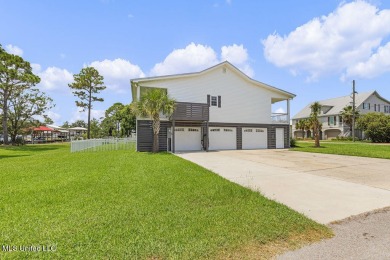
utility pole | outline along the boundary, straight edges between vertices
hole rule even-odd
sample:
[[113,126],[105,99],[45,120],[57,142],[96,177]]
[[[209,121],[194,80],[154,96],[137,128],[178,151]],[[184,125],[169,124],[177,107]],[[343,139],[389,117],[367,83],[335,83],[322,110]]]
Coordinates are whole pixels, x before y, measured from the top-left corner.
[[352,138],[354,143],[355,141],[355,92],[356,94],[355,89],[355,80],[353,80],[352,83],[353,90],[352,97],[353,101],[352,99],[352,114],[353,112],[352,119]]

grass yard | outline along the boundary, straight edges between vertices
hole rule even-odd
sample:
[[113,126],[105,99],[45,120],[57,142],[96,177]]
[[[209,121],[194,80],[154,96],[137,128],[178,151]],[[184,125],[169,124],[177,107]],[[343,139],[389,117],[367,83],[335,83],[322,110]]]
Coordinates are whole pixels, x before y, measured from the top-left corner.
[[297,147],[289,149],[294,151],[309,152],[319,153],[334,154],[356,156],[390,159],[390,144],[375,144],[363,142],[347,142],[325,141],[320,142],[321,148],[314,148],[314,141],[297,141]]
[[[1,171],[0,200],[0,259],[26,258],[63,259],[186,259],[262,258],[268,257],[283,250],[331,236],[331,231],[282,205],[269,200],[259,194],[225,180],[205,169],[170,154],[159,154],[137,153],[133,151],[108,151],[71,154],[66,143],[5,148],[0,146],[0,167]],[[51,252],[20,252],[20,248],[31,251],[32,245]],[[17,251],[5,252],[6,246],[15,247]]]

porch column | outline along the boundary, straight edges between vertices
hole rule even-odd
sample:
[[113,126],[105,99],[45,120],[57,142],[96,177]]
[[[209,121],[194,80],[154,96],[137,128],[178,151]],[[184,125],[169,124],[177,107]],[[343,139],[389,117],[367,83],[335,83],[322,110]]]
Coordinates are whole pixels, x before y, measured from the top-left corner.
[[290,99],[287,99],[287,119],[289,131],[288,138],[288,142],[287,147],[290,147],[290,140],[292,136],[292,126],[290,122]]
[[206,150],[208,153],[209,149],[209,121],[207,121],[206,124]]
[[172,129],[173,127],[172,132],[172,153],[175,153],[175,121],[173,118],[172,123]]
[[133,99],[134,100],[140,100],[140,88],[138,84],[136,84],[136,99],[134,99],[134,96]]

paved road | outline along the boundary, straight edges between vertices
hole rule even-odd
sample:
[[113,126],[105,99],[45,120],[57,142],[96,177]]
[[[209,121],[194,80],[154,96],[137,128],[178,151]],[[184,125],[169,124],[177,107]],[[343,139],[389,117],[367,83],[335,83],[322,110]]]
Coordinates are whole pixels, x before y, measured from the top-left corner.
[[283,150],[237,150],[233,151],[181,153],[177,155],[211,170],[227,179],[249,188],[259,191],[266,196],[282,203],[302,213],[320,223],[327,224],[333,221],[381,208],[390,206],[390,160],[298,152]]
[[276,258],[281,260],[296,259],[380,259],[390,259],[390,208],[386,208],[378,211],[360,215],[346,220],[339,223],[329,225],[335,233],[335,237],[330,239],[319,242],[295,251],[288,252]]

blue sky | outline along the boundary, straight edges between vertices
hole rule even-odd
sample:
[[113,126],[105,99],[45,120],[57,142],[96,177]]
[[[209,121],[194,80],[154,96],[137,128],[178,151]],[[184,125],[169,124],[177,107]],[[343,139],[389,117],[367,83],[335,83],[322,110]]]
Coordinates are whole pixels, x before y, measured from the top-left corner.
[[385,98],[390,99],[390,1],[314,1],[299,0],[291,1],[264,1],[212,0],[208,1],[92,0],[87,1],[23,0],[0,0],[0,42],[7,51],[20,55],[33,64],[34,72],[42,78],[39,87],[54,99],[56,106],[48,113],[57,124],[85,118],[85,114],[78,112],[74,103],[75,99],[67,85],[72,79],[72,75],[79,72],[84,66],[93,65],[104,76],[107,89],[100,94],[106,102],[95,104],[93,115],[97,118],[103,115],[104,111],[115,102],[131,103],[130,78],[147,76],[199,71],[227,59],[255,79],[298,95],[291,103],[292,116],[312,101],[347,95],[351,92],[351,81],[355,78],[358,92],[376,90]]

